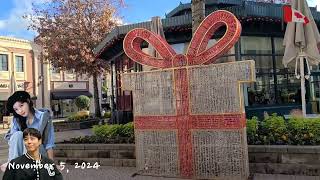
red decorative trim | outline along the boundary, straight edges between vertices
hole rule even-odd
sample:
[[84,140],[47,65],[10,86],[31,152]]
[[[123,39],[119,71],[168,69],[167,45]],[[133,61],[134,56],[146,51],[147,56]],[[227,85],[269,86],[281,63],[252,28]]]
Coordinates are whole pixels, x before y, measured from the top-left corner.
[[173,129],[177,129],[176,120],[176,116],[135,116],[134,119],[134,125],[135,129],[142,130],[150,129],[154,130],[165,129],[171,130]]
[[229,114],[225,115],[221,114],[217,115],[191,115],[190,117],[192,120],[192,129],[241,129],[245,127],[246,127],[246,118],[244,113],[242,114]]
[[[179,67],[183,66],[194,65],[207,64],[215,62],[219,57],[232,48],[239,38],[241,33],[241,25],[238,19],[230,12],[224,10],[220,10],[209,14],[198,28],[194,36],[191,41],[188,49],[186,55],[177,55],[173,49],[162,37],[146,29],[139,28],[131,30],[125,37],[123,43],[124,50],[128,57],[141,64],[161,68]],[[227,30],[224,36],[213,46],[206,50],[208,43],[215,31],[225,25],[227,26]],[[161,55],[161,58],[153,57],[143,52],[141,48],[142,41],[146,41],[154,47],[157,52]]]
[[[190,128],[187,130],[194,129],[215,129],[219,130],[224,129],[241,129],[246,127],[246,118],[244,113],[240,114],[228,114],[222,115],[224,114],[208,115],[189,115],[188,123],[190,123]],[[170,130],[178,129],[177,123],[178,123],[179,116],[135,116],[134,121],[135,129],[144,130],[150,129],[151,130],[161,129]]]

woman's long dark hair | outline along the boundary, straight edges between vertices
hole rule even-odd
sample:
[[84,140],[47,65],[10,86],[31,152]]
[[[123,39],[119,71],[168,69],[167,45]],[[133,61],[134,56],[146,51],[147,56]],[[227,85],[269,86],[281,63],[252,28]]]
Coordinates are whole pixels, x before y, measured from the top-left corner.
[[[13,114],[15,118],[16,118],[19,125],[21,129],[21,131],[24,131],[27,127],[27,117],[25,117],[21,116],[14,111],[13,110]],[[17,102],[25,103],[26,102],[28,104],[29,108],[29,113],[32,113],[33,117],[35,115],[35,111],[33,107],[33,103],[31,99],[23,99]]]

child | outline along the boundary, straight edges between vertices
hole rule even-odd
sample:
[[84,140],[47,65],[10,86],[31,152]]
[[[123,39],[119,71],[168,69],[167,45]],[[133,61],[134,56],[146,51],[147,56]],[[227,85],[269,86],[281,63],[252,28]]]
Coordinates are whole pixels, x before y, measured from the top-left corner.
[[41,155],[39,151],[42,141],[40,132],[34,128],[28,128],[23,131],[23,139],[27,152],[23,155],[19,157],[14,159],[9,162],[3,177],[3,180],[59,180],[63,180],[63,176],[59,171],[52,160],[46,157]]

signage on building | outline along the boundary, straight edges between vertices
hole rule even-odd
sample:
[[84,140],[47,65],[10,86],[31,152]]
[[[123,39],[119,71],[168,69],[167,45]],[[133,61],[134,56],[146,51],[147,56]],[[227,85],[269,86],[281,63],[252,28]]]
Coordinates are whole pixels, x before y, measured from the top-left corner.
[[68,89],[85,90],[87,89],[87,83],[85,82],[54,82],[53,87],[56,90],[66,90]]
[[25,86],[23,85],[26,83],[23,82],[21,83],[17,83],[17,90],[25,90]]
[[0,83],[0,89],[8,89],[9,87],[9,83]]
[[[16,85],[16,89],[19,90],[25,90],[25,82],[17,82]],[[4,83],[0,83],[0,89],[9,89],[10,87],[10,83],[8,82]]]

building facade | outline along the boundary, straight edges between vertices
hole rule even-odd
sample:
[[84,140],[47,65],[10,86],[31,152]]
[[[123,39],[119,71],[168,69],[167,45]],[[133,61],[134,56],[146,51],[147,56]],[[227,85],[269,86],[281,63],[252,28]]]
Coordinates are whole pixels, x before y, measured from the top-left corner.
[[6,103],[8,98],[14,91],[19,90],[24,90],[30,93],[31,97],[35,100],[37,95],[36,88],[36,76],[37,72],[36,65],[37,45],[32,42],[27,40],[8,37],[0,36],[0,118],[1,120],[3,115],[8,115],[6,111]]
[[[77,74],[72,70],[64,71],[59,68],[52,67],[50,63],[42,58],[40,58],[37,65],[39,70],[39,75],[38,77],[39,81],[37,85],[38,86],[37,97],[37,107],[43,107],[48,108],[52,110],[55,118],[62,118],[67,117],[79,111],[79,110],[75,104],[75,98],[81,95],[85,95],[91,98],[89,110],[91,114],[95,112],[94,101],[93,78],[83,74]],[[102,93],[101,89],[103,81],[102,76],[98,78],[98,86],[100,103],[102,100]]]
[[[282,20],[282,4],[240,0],[207,0],[205,6],[206,15],[220,9],[227,10],[235,14],[242,24],[242,31],[241,38],[231,50],[219,59],[218,62],[238,61],[251,59],[255,61],[256,67],[256,82],[244,87],[243,88],[246,111],[248,117],[255,115],[262,116],[264,111],[271,113],[288,114],[293,109],[301,108],[300,81],[295,76],[294,64],[290,64],[288,68],[285,68],[282,63],[282,58],[284,53],[283,40],[286,26]],[[121,90],[121,81],[120,77],[122,73],[147,70],[151,68],[137,64],[130,59],[124,54],[122,45],[124,36],[133,28],[145,28],[150,30],[151,22],[144,22],[116,27],[95,49],[96,56],[109,62],[112,68],[112,81],[113,109],[115,113],[124,116],[132,111],[132,92]],[[167,14],[165,19],[162,19],[163,28],[167,42],[174,48],[177,53],[185,53],[190,41],[192,37],[192,28],[191,3],[184,4],[180,3],[180,5]],[[318,66],[313,66],[311,78],[306,82],[307,92],[307,113],[319,113],[320,95],[320,72]],[[220,28],[213,36],[208,46],[212,46],[216,41],[224,35],[225,28]],[[317,12],[316,8],[310,7],[319,29],[320,21],[320,12]],[[147,48],[147,43],[143,48]],[[129,114],[125,117],[131,117]]]
[[[90,112],[93,113],[95,112],[93,96],[93,80],[85,75],[79,75],[72,71],[61,71],[58,69],[52,68],[48,61],[43,60],[42,55],[43,51],[41,47],[33,42],[27,40],[0,36],[0,120],[2,120],[2,116],[9,115],[6,111],[6,103],[8,98],[14,91],[23,90],[29,92],[34,102],[34,106],[37,108],[48,108],[55,112],[55,117],[66,117],[77,112],[78,108],[75,106],[74,99],[80,95],[86,95],[91,97]],[[107,100],[102,97],[101,87],[103,83],[103,79],[102,77],[98,79],[100,101],[106,102],[104,106],[108,106]],[[104,97],[108,97],[105,94]]]

